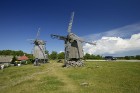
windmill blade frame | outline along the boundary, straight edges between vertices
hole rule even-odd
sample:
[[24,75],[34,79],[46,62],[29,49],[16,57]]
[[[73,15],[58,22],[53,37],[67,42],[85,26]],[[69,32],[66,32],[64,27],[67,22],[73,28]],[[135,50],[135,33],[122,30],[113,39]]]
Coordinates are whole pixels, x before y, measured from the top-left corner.
[[68,28],[68,33],[71,33],[72,26],[74,17],[74,12],[72,12],[71,17]]
[[36,39],[38,39],[40,34],[40,28],[38,28],[37,35],[36,34]]

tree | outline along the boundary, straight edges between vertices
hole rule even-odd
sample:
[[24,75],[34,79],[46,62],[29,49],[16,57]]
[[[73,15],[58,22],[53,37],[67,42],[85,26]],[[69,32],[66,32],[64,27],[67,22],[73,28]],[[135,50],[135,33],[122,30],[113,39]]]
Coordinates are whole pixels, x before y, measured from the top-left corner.
[[64,59],[65,58],[65,54],[66,53],[62,52],[57,55],[58,59]]
[[84,59],[97,59],[98,60],[103,59],[103,57],[99,55],[95,55],[91,54],[91,55],[87,53],[84,55]]
[[32,55],[34,54],[26,54],[28,53],[24,54],[30,59],[34,59],[36,58]]
[[98,55],[97,54],[96,59],[102,59],[102,56]]
[[45,50],[45,54],[49,55],[49,51],[47,50]]
[[10,63],[14,64],[17,59],[15,56],[12,58],[12,62]]
[[53,60],[57,59],[57,52],[56,51],[52,51],[52,53],[50,55],[50,59],[54,59]]
[[14,56],[19,55],[17,56],[22,55],[27,54],[22,51],[20,49],[19,51],[9,50],[1,50],[0,53],[0,55],[13,55]]
[[47,54],[48,58],[50,58],[49,53],[48,49],[47,51],[46,49],[45,54]]
[[130,56],[126,56],[124,57],[126,60],[130,60]]
[[135,58],[139,60],[140,60],[140,55],[136,55],[136,57]]
[[20,56],[18,55],[24,55],[25,53],[23,51],[19,50],[20,51],[17,51],[16,55]]
[[84,59],[90,59],[90,54],[86,53],[84,56]]

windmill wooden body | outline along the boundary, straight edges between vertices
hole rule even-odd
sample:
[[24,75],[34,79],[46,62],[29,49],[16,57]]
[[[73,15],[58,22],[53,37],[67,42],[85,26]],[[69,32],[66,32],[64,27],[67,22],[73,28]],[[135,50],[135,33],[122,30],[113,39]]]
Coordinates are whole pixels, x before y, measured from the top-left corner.
[[41,62],[46,63],[48,60],[48,55],[45,53],[46,49],[46,42],[44,40],[38,39],[39,33],[39,32],[40,28],[37,33],[37,35],[36,39],[32,40],[34,45],[33,50],[32,52],[34,57],[36,57],[34,58],[39,60],[35,61],[34,65],[38,65],[38,62]]
[[95,43],[88,42],[83,40],[79,37],[73,33],[71,31],[73,20],[74,16],[74,12],[73,11],[71,18],[68,29],[68,34],[67,36],[63,36],[51,34],[52,39],[53,38],[56,38],[60,40],[64,40],[65,44],[65,62],[64,66],[83,66],[83,62],[82,59],[84,55],[83,52],[82,44],[83,42],[95,45]]

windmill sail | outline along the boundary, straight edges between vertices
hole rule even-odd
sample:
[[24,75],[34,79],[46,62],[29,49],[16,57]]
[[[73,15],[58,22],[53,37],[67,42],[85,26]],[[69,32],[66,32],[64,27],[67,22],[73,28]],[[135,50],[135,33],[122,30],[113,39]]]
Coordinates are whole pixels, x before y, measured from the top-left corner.
[[71,33],[72,25],[74,17],[74,12],[72,12],[71,19],[69,23],[68,29],[68,33]]
[[38,33],[37,31],[36,39],[38,39],[40,34],[40,28],[38,28]]

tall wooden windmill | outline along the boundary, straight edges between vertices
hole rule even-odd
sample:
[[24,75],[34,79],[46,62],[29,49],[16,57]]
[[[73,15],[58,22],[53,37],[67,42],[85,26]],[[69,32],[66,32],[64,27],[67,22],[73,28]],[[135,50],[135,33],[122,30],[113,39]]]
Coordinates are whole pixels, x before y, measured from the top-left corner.
[[39,27],[36,37],[37,38],[32,40],[32,41],[34,45],[33,50],[32,52],[34,57],[37,59],[39,59],[39,61],[44,62],[44,63],[48,61],[48,55],[45,53],[46,49],[46,42],[44,40],[38,39],[39,37],[40,32],[40,28]]
[[83,52],[82,43],[88,43],[93,45],[97,45],[95,43],[89,42],[82,39],[76,35],[77,34],[72,33],[71,28],[72,30],[72,25],[74,17],[74,12],[72,12],[71,19],[69,23],[68,30],[68,34],[67,36],[63,36],[51,34],[51,37],[54,38],[61,40],[64,40],[65,46],[65,62],[64,66],[83,66],[83,62],[82,59],[84,55]]

